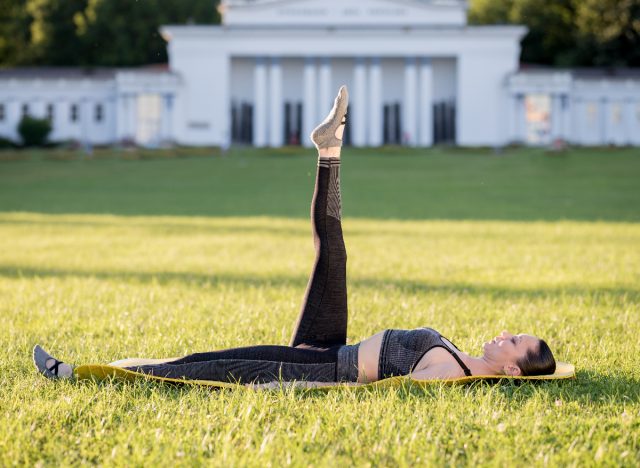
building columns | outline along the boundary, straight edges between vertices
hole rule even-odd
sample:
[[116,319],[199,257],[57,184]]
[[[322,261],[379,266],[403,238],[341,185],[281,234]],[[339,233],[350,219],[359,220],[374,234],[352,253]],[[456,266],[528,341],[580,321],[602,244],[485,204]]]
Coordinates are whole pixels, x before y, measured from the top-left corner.
[[279,58],[273,58],[271,62],[269,73],[270,88],[269,137],[269,145],[272,147],[279,147],[283,145],[283,136],[284,131],[283,126],[283,111],[282,84],[283,80],[281,63]]
[[416,58],[408,58],[405,63],[404,85],[403,128],[402,143],[414,147],[418,145],[418,118],[417,111],[418,89],[418,72]]
[[253,145],[257,147],[263,147],[267,145],[267,72],[266,60],[263,58],[257,58],[254,69],[254,104],[253,127]]
[[382,73],[381,62],[379,58],[373,58],[369,66],[369,101],[370,107],[368,110],[369,117],[368,134],[368,146],[376,147],[383,145],[382,130],[383,123],[382,110]]
[[514,129],[515,127],[514,139],[515,143],[520,144],[525,143],[526,139],[526,120],[525,97],[523,94],[519,93],[515,95],[514,104]]
[[[117,136],[120,141],[125,140],[135,141],[136,135],[136,128],[137,100],[133,94],[122,94],[118,100],[117,106],[118,108],[117,127]],[[77,103],[70,103],[68,107],[68,114],[70,114],[72,104],[80,105]],[[80,118],[82,118],[82,110],[80,109]]]
[[600,145],[607,145],[611,142],[610,139],[610,132],[609,128],[611,109],[610,102],[606,97],[600,99],[598,103],[598,115],[600,130]]
[[563,110],[561,103],[561,95],[557,94],[551,94],[551,137],[552,141],[562,137],[562,132]]
[[366,64],[363,58],[356,58],[354,66],[354,89],[352,90],[353,114],[353,119],[348,119],[348,125],[352,125],[352,141],[354,146],[359,147],[367,146],[367,112],[368,114],[366,68]]
[[173,141],[172,131],[173,113],[173,95],[169,94],[164,94],[162,100],[163,105],[162,109],[161,120],[162,124],[161,135],[161,144],[169,143]]
[[[640,108],[638,108],[639,104],[631,98],[629,98],[624,104],[623,112],[625,124],[626,145],[636,145],[640,143],[640,135],[635,131],[638,126],[637,122],[640,120]],[[634,135],[636,136],[634,140]]]
[[335,92],[332,88],[332,66],[329,58],[323,58],[320,63],[319,72],[319,91],[318,95],[319,103],[317,110],[317,122],[323,121],[331,109],[332,108],[335,96]]
[[16,141],[20,141],[21,137],[17,130],[17,127],[22,117],[21,112],[21,104],[19,100],[15,99],[11,99],[7,104],[5,108],[5,121],[10,127],[9,135]]
[[[116,96],[111,96],[106,102],[105,106],[104,119],[104,123],[106,126],[106,130],[103,135],[107,142],[118,142],[118,136],[117,129],[118,111],[117,109],[118,105],[118,101]],[[58,110],[55,111],[56,119],[58,116]],[[60,106],[56,103],[56,109]]]
[[115,104],[115,115],[116,113],[115,121],[115,125],[116,141],[119,142],[123,140],[125,135],[126,130],[124,125],[125,105],[124,106],[125,99],[123,95],[117,94]]
[[420,146],[425,147],[433,146],[433,73],[431,59],[424,58],[420,60],[419,68],[420,98],[419,104],[420,108],[419,126]]
[[316,61],[312,58],[305,59],[303,75],[303,92],[304,96],[303,113],[303,129],[301,137],[302,143],[305,147],[312,147],[313,145],[309,137],[316,125],[316,100],[317,96],[316,75]]
[[128,122],[127,126],[129,134],[130,139],[135,142],[137,140],[137,136],[138,104],[137,94],[129,94],[128,97],[129,106],[128,107],[128,115],[127,113]]
[[560,107],[562,111],[561,131],[560,137],[565,141],[569,141],[571,137],[571,105],[569,97],[566,93],[560,96]]

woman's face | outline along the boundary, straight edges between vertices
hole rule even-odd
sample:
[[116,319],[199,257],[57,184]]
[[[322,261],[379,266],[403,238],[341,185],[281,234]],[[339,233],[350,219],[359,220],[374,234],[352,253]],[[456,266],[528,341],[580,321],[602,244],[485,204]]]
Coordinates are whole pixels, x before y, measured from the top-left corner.
[[529,350],[536,351],[539,346],[539,339],[534,336],[525,334],[513,335],[506,331],[504,331],[492,340],[484,343],[484,358],[489,362],[500,367],[506,375],[520,375],[521,372],[516,363],[527,354]]

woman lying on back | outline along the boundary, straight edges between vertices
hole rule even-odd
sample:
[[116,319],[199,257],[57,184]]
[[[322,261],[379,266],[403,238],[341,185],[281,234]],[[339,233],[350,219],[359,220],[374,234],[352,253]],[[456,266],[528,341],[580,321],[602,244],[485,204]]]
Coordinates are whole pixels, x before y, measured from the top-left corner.
[[[314,131],[311,137],[319,152],[316,182],[312,203],[312,221],[316,251],[316,261],[290,346],[263,345],[192,354],[182,358],[162,361],[150,360],[126,369],[161,377],[256,384],[280,381],[300,381],[320,383],[348,382],[353,383],[368,383],[393,376],[408,375],[417,380],[450,379],[475,375],[498,375],[521,376],[553,374],[556,366],[552,352],[543,340],[528,334],[513,335],[505,331],[485,344],[481,357],[473,357],[461,351],[431,327],[408,330],[387,329],[355,345],[346,345],[347,325],[346,253],[341,226],[340,156],[348,102],[347,87],[342,87],[329,115]],[[50,378],[72,378],[73,367],[50,356],[37,345],[34,349],[34,362],[41,373]]]

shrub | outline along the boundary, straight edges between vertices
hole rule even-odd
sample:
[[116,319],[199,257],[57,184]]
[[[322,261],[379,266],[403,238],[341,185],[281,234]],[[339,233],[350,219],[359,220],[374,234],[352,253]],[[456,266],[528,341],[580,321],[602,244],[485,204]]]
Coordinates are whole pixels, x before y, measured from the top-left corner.
[[5,137],[0,136],[0,149],[7,149],[16,148],[18,145],[16,143],[9,139]]
[[46,143],[48,136],[52,129],[51,124],[47,119],[39,119],[28,116],[24,116],[21,120],[18,126],[18,133],[20,134],[24,146],[42,146]]

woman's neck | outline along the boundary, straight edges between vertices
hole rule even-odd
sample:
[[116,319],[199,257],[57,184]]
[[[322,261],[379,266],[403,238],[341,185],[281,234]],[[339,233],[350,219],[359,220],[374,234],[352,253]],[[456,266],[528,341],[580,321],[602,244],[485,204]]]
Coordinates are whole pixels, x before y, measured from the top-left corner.
[[459,354],[465,364],[470,370],[473,375],[500,375],[504,374],[504,373],[500,366],[495,363],[490,362],[485,359],[485,357],[473,357],[461,352]]

